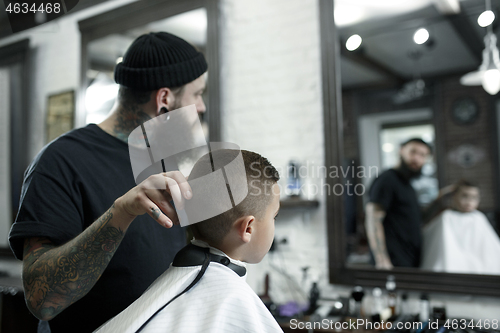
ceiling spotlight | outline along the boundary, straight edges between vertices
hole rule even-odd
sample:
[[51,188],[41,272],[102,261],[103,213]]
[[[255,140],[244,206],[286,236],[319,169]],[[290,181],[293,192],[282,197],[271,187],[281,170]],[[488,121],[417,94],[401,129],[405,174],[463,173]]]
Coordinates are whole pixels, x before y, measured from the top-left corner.
[[493,22],[495,19],[495,14],[490,10],[486,10],[479,16],[477,21],[479,26],[484,27],[486,27],[493,23]]
[[425,43],[429,38],[429,33],[427,29],[423,28],[422,28],[418,30],[417,30],[414,35],[413,38],[415,43],[420,45]]
[[357,34],[350,36],[346,42],[346,46],[347,50],[352,51],[358,49],[362,42],[362,38],[358,35]]

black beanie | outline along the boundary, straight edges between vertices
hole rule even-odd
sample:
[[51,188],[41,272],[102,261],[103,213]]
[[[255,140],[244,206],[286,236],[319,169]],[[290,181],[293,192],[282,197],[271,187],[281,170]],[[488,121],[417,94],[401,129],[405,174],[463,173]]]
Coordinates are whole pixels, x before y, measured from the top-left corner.
[[117,64],[114,72],[115,82],[132,89],[143,91],[149,91],[158,89],[163,87],[174,88],[182,86],[194,80],[200,76],[206,71],[208,66],[202,53],[198,51],[186,41],[174,35],[164,32],[157,32],[143,35],[138,37],[130,46],[126,52],[121,63]]

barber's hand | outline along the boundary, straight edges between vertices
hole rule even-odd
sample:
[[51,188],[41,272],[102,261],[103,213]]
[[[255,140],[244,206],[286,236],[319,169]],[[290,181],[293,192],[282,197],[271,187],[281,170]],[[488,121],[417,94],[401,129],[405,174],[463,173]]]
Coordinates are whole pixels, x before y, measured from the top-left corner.
[[450,185],[449,185],[439,190],[438,197],[439,198],[441,198],[449,194],[450,194],[456,190],[457,186],[454,184]]
[[115,204],[117,209],[122,209],[132,217],[138,216],[147,213],[161,225],[167,228],[172,227],[174,223],[179,224],[177,213],[169,201],[173,200],[176,207],[181,210],[184,206],[184,200],[192,198],[192,190],[185,177],[178,171],[173,171],[150,176],[138,185],[133,188],[124,195],[116,200]]
[[379,269],[391,270],[395,267],[392,264],[391,260],[389,258],[385,258],[376,262],[376,268]]

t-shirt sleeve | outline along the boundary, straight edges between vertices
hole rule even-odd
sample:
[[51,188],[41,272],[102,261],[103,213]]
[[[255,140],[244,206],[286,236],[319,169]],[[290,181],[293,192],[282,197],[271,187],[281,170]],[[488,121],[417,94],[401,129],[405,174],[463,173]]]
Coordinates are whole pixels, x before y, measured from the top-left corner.
[[393,187],[393,183],[390,178],[387,174],[383,174],[374,181],[370,189],[369,196],[370,202],[375,203],[381,206],[386,212],[389,207],[393,199],[394,192]]
[[61,161],[57,162],[57,156],[52,155],[35,159],[26,171],[22,189],[18,213],[9,235],[9,240],[11,248],[18,259],[22,259],[24,239],[32,237],[47,237],[57,245],[63,244],[75,237],[83,231],[83,227],[81,211],[78,207],[79,197],[75,179],[71,177],[69,169]]

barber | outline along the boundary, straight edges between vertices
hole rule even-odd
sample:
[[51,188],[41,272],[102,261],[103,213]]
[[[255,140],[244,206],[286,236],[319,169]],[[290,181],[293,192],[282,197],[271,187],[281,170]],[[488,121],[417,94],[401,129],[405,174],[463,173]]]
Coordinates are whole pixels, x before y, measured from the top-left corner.
[[400,161],[399,165],[384,172],[373,182],[369,192],[369,201],[366,207],[366,217],[365,224],[370,247],[375,260],[376,267],[380,269],[391,269],[395,266],[404,267],[419,267],[422,243],[422,213],[418,202],[417,195],[410,182],[421,175],[421,170],[431,153],[431,146],[420,138],[412,138],[402,144],[400,150]]
[[9,236],[10,245],[17,258],[23,260],[23,279],[26,303],[31,312],[40,319],[39,332],[91,332],[124,309],[142,294],[153,281],[168,268],[178,250],[185,246],[185,231],[175,224],[179,220],[170,201],[191,198],[190,188],[179,171],[153,175],[136,187],[129,156],[127,139],[130,132],[146,121],[166,112],[195,103],[198,113],[206,111],[202,96],[205,86],[205,75],[207,64],[203,55],[187,42],[171,34],[160,32],[141,36],[132,43],[121,62],[115,67],[115,80],[120,86],[117,101],[107,118],[102,122],[71,131],[47,145],[35,158],[26,171],[18,214]]

